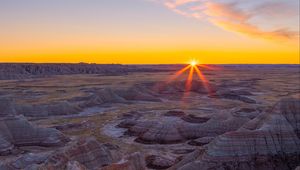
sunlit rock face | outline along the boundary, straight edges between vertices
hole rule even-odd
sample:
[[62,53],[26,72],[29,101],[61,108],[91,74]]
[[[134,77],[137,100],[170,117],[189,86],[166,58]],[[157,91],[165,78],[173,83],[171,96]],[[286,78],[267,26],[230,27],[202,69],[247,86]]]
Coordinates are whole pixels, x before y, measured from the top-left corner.
[[295,167],[300,160],[300,144],[299,133],[300,111],[300,99],[284,99],[267,112],[260,115],[248,122],[236,131],[228,132],[219,136],[208,145],[206,150],[203,155],[199,157],[199,161],[193,162],[182,167],[182,169],[199,169],[199,167],[203,167],[204,169],[215,168],[219,168],[221,167],[231,169],[271,169],[277,167],[280,169],[290,169],[291,167]]
[[49,128],[40,128],[36,126],[29,123],[25,117],[21,115],[16,115],[13,102],[11,99],[7,99],[5,96],[0,99],[1,106],[0,104],[1,109],[0,126],[0,155],[6,155],[11,154],[12,150],[16,147],[21,146],[60,146],[64,144],[70,140],[62,134],[62,133],[55,129]]

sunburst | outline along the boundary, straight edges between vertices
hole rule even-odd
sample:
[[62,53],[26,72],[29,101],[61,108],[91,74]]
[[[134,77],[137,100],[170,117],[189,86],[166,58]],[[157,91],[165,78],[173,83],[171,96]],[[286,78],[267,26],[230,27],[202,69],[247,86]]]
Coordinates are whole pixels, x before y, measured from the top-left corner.
[[211,89],[209,83],[209,82],[204,74],[203,75],[202,69],[211,70],[216,70],[219,68],[203,64],[199,64],[198,61],[194,60],[191,60],[188,65],[178,71],[171,77],[167,83],[171,83],[170,82],[175,80],[176,79],[184,73],[188,71],[188,76],[185,83],[185,89],[184,98],[188,96],[190,91],[191,91],[194,75],[195,74],[196,74],[203,86],[209,94],[210,94],[212,90]]

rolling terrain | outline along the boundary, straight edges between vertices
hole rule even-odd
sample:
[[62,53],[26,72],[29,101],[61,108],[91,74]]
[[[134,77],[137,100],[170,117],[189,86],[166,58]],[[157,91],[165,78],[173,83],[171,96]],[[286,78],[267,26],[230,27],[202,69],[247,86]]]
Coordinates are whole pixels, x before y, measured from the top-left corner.
[[182,170],[221,169],[239,170],[250,169],[294,169],[300,165],[300,71],[299,65],[220,65],[218,70],[201,70],[208,81],[206,85],[194,76],[190,89],[186,90],[186,80],[188,73],[184,74],[173,81],[168,81],[183,65],[107,65],[85,64],[0,64],[0,169],[6,170],[17,169],[97,169],[107,170],[178,169]]

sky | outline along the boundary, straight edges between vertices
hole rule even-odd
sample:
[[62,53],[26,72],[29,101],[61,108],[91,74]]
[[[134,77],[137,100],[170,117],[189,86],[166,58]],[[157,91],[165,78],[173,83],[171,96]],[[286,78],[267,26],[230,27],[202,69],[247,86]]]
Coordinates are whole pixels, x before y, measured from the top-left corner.
[[200,63],[209,64],[300,64],[299,49],[299,0],[0,0],[0,62],[17,62],[58,63],[62,62],[71,63],[85,62],[90,63],[150,64],[160,64],[185,63],[195,59]]

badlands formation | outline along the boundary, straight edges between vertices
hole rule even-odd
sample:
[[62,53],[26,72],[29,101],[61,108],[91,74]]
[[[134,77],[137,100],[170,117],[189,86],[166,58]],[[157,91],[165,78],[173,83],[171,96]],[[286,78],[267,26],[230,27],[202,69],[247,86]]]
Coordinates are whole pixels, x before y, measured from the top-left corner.
[[299,67],[291,65],[270,66],[246,65],[232,65],[222,66],[217,70],[202,70],[208,80],[207,85],[200,81],[194,76],[190,90],[186,90],[186,73],[172,81],[168,81],[173,74],[182,67],[177,65],[139,66],[80,64],[0,64],[0,170],[61,170],[141,170],[154,169],[185,170],[214,170],[225,169],[232,170],[273,169],[293,170],[300,166],[300,90]]

